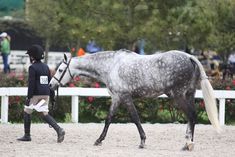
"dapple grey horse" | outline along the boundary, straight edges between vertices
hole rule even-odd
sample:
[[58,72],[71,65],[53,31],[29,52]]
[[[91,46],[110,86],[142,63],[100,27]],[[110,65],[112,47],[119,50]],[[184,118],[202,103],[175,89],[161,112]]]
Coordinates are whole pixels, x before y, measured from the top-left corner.
[[213,94],[213,89],[200,62],[193,56],[180,51],[173,50],[164,53],[149,55],[139,55],[133,52],[126,50],[119,50],[117,51],[105,51],[79,57],[75,57],[68,59],[65,54],[64,59],[49,84],[52,89],[56,88],[60,85],[64,85],[70,81],[74,76],[85,76],[94,78],[104,83],[109,91],[112,101],[103,131],[98,139],[96,140],[95,145],[99,145],[105,138],[113,116],[120,104],[123,104],[127,109],[130,114],[131,119],[136,125],[140,134],[141,142],[139,147],[143,148],[145,144],[146,136],[144,131],[141,125],[140,120],[133,102],[133,98],[146,97],[155,98],[162,94],[166,94],[170,98],[172,98],[177,106],[182,109],[188,119],[188,124],[186,132],[186,143],[183,149],[186,150],[193,150],[193,143],[194,129],[196,122],[196,113],[194,103],[195,92],[197,84],[201,81],[201,86],[205,103],[206,109],[209,119],[214,127],[219,131],[220,127],[218,120],[218,116],[215,98]]

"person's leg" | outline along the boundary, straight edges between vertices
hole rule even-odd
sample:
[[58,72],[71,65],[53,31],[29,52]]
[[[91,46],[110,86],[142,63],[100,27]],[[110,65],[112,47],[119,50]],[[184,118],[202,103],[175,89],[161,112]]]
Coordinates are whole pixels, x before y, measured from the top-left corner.
[[16,139],[19,141],[31,141],[30,129],[31,125],[31,114],[29,114],[26,112],[24,112],[24,136],[20,138]]
[[3,60],[4,69],[4,73],[7,73],[9,71],[8,58],[8,54],[2,54]]
[[33,99],[35,98],[31,98],[30,101],[27,99],[25,104],[24,111],[24,136],[20,138],[16,139],[19,141],[31,141],[30,129],[31,127],[31,115],[33,111],[33,108],[30,108],[30,104],[33,104],[35,100]]
[[65,132],[57,123],[54,118],[47,113],[48,112],[43,112],[42,115],[43,120],[49,124],[51,126],[52,126],[57,133],[57,142],[59,143],[63,142],[64,138]]
[[65,131],[60,127],[52,116],[48,114],[49,110],[48,109],[49,100],[49,96],[40,96],[38,97],[40,101],[39,102],[43,99],[45,100],[45,102],[40,108],[42,113],[42,117],[45,122],[46,122],[51,126],[52,126],[57,133],[57,142],[59,143],[63,142],[65,133]]

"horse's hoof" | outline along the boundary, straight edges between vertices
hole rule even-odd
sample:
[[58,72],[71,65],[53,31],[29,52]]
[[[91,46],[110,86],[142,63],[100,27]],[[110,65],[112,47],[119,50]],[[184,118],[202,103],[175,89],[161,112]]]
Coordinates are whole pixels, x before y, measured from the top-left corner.
[[139,145],[139,148],[142,149],[144,148],[144,145],[140,144],[142,145]]
[[182,149],[182,150],[187,151],[192,151],[194,148],[194,143],[192,142],[187,142],[183,148]]
[[101,146],[102,144],[102,142],[100,142],[96,141],[94,144],[94,146]]
[[141,139],[141,141],[139,147],[141,149],[143,149],[145,146],[145,139],[147,138],[145,138]]

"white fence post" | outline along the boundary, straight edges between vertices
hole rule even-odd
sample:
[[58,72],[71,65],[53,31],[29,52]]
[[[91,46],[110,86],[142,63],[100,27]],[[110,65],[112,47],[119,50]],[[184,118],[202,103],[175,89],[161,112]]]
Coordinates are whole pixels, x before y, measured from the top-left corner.
[[72,122],[77,123],[78,123],[79,119],[79,97],[77,96],[72,96],[72,101],[71,99],[72,103],[71,114]]
[[9,97],[7,96],[2,96],[1,99],[1,123],[8,123],[8,103]]
[[219,119],[220,125],[224,125],[225,123],[225,99],[219,99]]

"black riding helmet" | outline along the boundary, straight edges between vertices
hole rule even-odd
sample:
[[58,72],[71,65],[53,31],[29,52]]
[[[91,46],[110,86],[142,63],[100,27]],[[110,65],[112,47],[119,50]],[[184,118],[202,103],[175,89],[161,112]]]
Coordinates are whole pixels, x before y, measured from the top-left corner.
[[43,48],[39,45],[33,45],[27,50],[26,54],[27,54],[32,57],[36,60],[40,60],[44,58],[44,52]]

